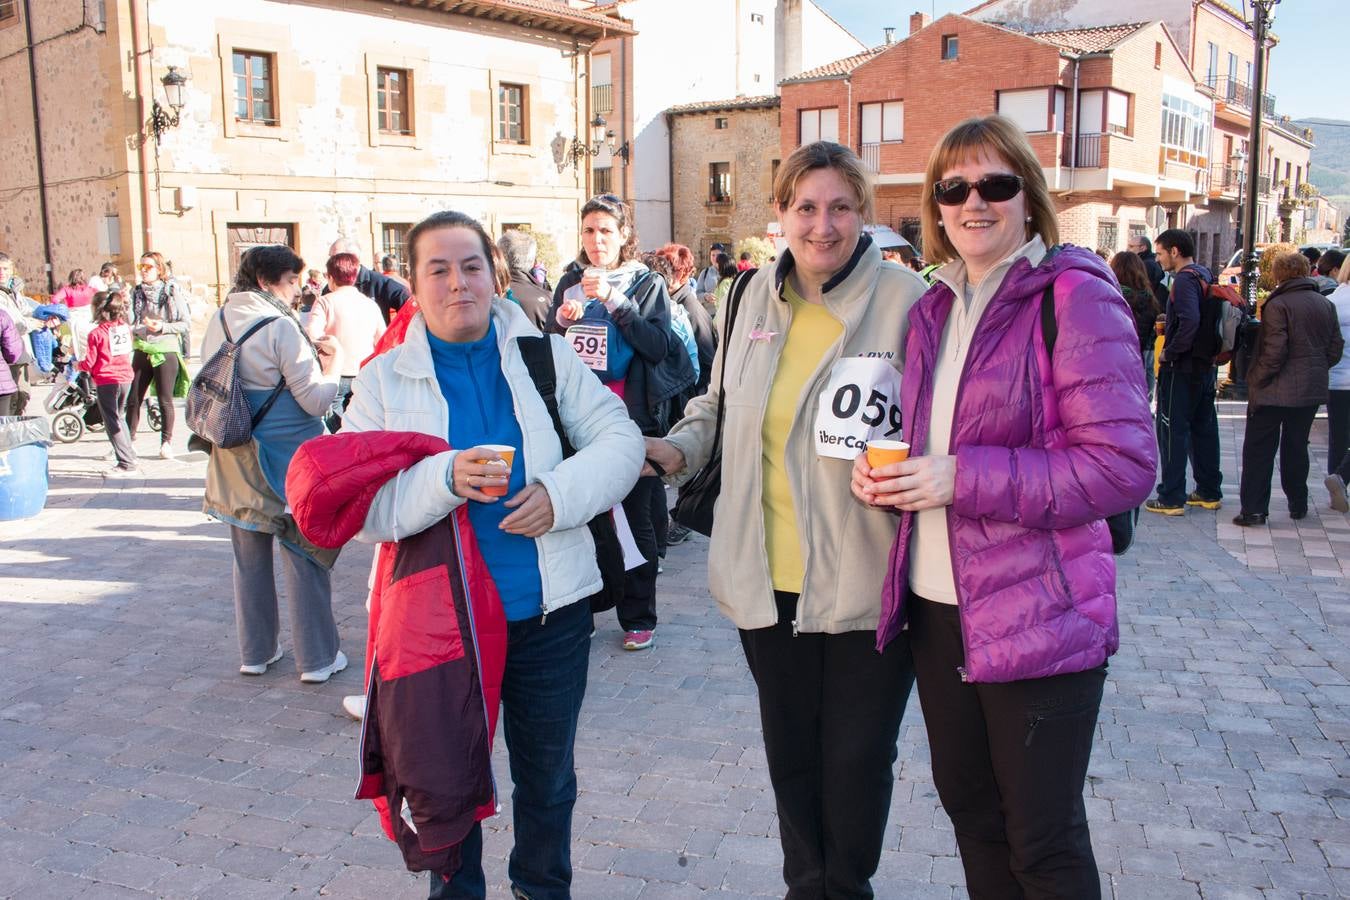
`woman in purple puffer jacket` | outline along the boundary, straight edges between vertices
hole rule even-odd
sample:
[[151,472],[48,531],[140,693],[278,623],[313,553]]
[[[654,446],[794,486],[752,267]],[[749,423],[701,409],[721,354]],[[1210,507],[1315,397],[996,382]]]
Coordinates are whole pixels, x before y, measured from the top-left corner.
[[[908,626],[938,794],[954,825],[971,898],[1096,898],[1100,896],[1082,794],[1109,657],[1118,647],[1114,562],[1106,517],[1137,506],[1148,496],[1155,474],[1156,448],[1132,317],[1109,268],[1093,252],[1058,244],[1054,210],[1037,156],[1017,126],[997,116],[963,122],[946,135],[930,157],[922,202],[925,251],[935,261],[945,261],[932,287],[910,312],[901,405],[912,458],[872,470],[861,456],[854,469],[853,492],[862,502],[893,507],[902,517],[884,591],[877,645],[884,646]],[[1048,290],[1053,297],[1057,336],[1051,357],[1041,334],[1042,300]]]

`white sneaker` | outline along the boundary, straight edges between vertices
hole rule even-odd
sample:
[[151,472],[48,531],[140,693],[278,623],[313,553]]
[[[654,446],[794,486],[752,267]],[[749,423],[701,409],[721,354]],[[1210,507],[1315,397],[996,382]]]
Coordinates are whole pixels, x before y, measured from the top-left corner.
[[255,676],[264,674],[270,665],[274,664],[282,658],[283,654],[282,648],[278,646],[274,656],[262,664],[241,665],[239,670],[241,674],[246,675]]
[[301,674],[300,679],[302,683],[313,684],[325,683],[332,675],[342,671],[348,666],[348,660],[344,653],[339,650],[334,660],[330,665],[317,670],[308,671]]
[[173,460],[177,455],[169,443],[166,442],[161,444],[159,452],[160,459]]
[[366,711],[367,697],[363,694],[343,696],[342,705],[343,712],[351,718],[357,721],[363,720]]

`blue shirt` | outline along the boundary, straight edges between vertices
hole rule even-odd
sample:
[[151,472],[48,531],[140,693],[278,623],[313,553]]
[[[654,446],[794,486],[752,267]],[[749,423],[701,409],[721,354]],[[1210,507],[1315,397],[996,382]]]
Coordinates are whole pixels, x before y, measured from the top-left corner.
[[518,621],[541,615],[543,602],[537,550],[535,539],[500,531],[499,524],[512,510],[505,506],[506,499],[513,497],[525,487],[522,434],[514,412],[513,398],[502,370],[494,324],[490,324],[486,337],[471,343],[447,343],[427,332],[436,379],[449,408],[449,444],[458,450],[486,444],[499,444],[517,448],[506,496],[494,503],[467,501],[468,514],[482,555],[497,586],[508,621]]

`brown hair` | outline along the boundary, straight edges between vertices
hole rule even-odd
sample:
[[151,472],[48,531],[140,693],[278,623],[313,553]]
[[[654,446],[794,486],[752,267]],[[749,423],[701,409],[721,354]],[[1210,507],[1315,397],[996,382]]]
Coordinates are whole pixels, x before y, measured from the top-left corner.
[[1287,252],[1279,255],[1273,260],[1271,272],[1273,280],[1278,284],[1290,279],[1309,276],[1311,269],[1311,265],[1308,259],[1300,252]]
[[[638,238],[633,214],[629,205],[616,195],[605,193],[591,198],[582,208],[580,218],[583,223],[588,215],[598,212],[607,214],[614,218],[619,228],[628,232],[628,238],[620,248],[619,259],[620,264],[633,260],[638,257]],[[578,255],[578,261],[584,266],[592,264],[583,246]]]
[[466,228],[474,232],[480,239],[484,258],[488,264],[495,285],[498,281],[497,268],[497,258],[493,252],[494,244],[481,224],[476,219],[462,212],[447,210],[434,213],[416,224],[407,234],[406,243],[409,260],[409,276],[415,291],[418,254],[418,240],[425,232],[453,228]]
[[164,258],[161,253],[153,251],[146,251],[140,255],[139,259],[143,260],[147,258],[152,259],[156,265],[159,280],[167,280],[168,274]]
[[510,269],[504,254],[495,242],[491,246],[493,272],[497,296],[505,297],[510,287]]
[[123,319],[127,305],[124,295],[119,291],[97,292],[92,299],[95,322],[113,322]]
[[67,284],[72,287],[78,287],[87,284],[87,278],[82,267],[71,270],[68,276]]
[[852,189],[863,221],[870,222],[873,216],[873,187],[871,177],[856,154],[847,147],[829,141],[819,141],[798,147],[779,167],[772,189],[772,201],[780,213],[788,208],[794,200],[798,183],[808,172],[823,169],[834,169]]
[[1141,259],[1137,253],[1130,251],[1123,251],[1115,254],[1109,261],[1109,265],[1122,287],[1127,288],[1138,293],[1154,296],[1148,280],[1147,272]]
[[933,195],[933,186],[951,167],[985,154],[999,157],[1008,164],[1013,174],[1022,177],[1027,214],[1032,218],[1027,225],[1027,237],[1037,233],[1049,248],[1059,242],[1057,219],[1041,165],[1022,130],[1008,118],[992,115],[981,118],[972,118],[960,123],[947,132],[930,155],[920,198],[924,252],[930,263],[943,263],[959,256],[940,226],[941,215]]

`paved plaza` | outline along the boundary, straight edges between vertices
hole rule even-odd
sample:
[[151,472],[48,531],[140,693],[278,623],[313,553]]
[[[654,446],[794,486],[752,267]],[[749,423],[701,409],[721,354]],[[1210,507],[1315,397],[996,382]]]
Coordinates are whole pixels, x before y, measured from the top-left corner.
[[[408,874],[368,803],[352,801],[358,726],[340,714],[340,697],[360,690],[370,547],[351,545],[334,569],[334,604],[352,667],[323,686],[300,685],[290,652],[267,676],[240,677],[230,588],[231,556],[226,529],[199,512],[203,463],[146,459],[143,480],[102,481],[107,441],[96,435],[53,449],[51,499],[40,517],[0,525],[0,897],[400,898],[426,896],[426,880]],[[1145,516],[1137,545],[1120,563],[1122,648],[1112,662],[1086,793],[1104,896],[1120,898],[1297,898],[1350,896],[1350,518],[1327,510],[1321,485],[1326,423],[1314,426],[1313,510],[1303,523],[1290,522],[1277,486],[1269,528],[1234,528],[1241,404],[1223,404],[1226,506],[1176,519]],[[734,629],[717,613],[707,593],[702,538],[672,548],[660,584],[658,643],[648,652],[624,653],[613,614],[599,617],[577,752],[580,789],[574,830],[575,898],[781,897],[781,857],[753,690]],[[879,898],[964,898],[952,831],[934,793],[919,703],[912,697],[901,735],[896,788],[876,889]],[[490,895],[506,898],[505,861],[512,834],[508,807],[485,825]],[[496,772],[505,784],[506,762],[499,739]],[[142,434],[138,450],[153,452],[155,436]]]

